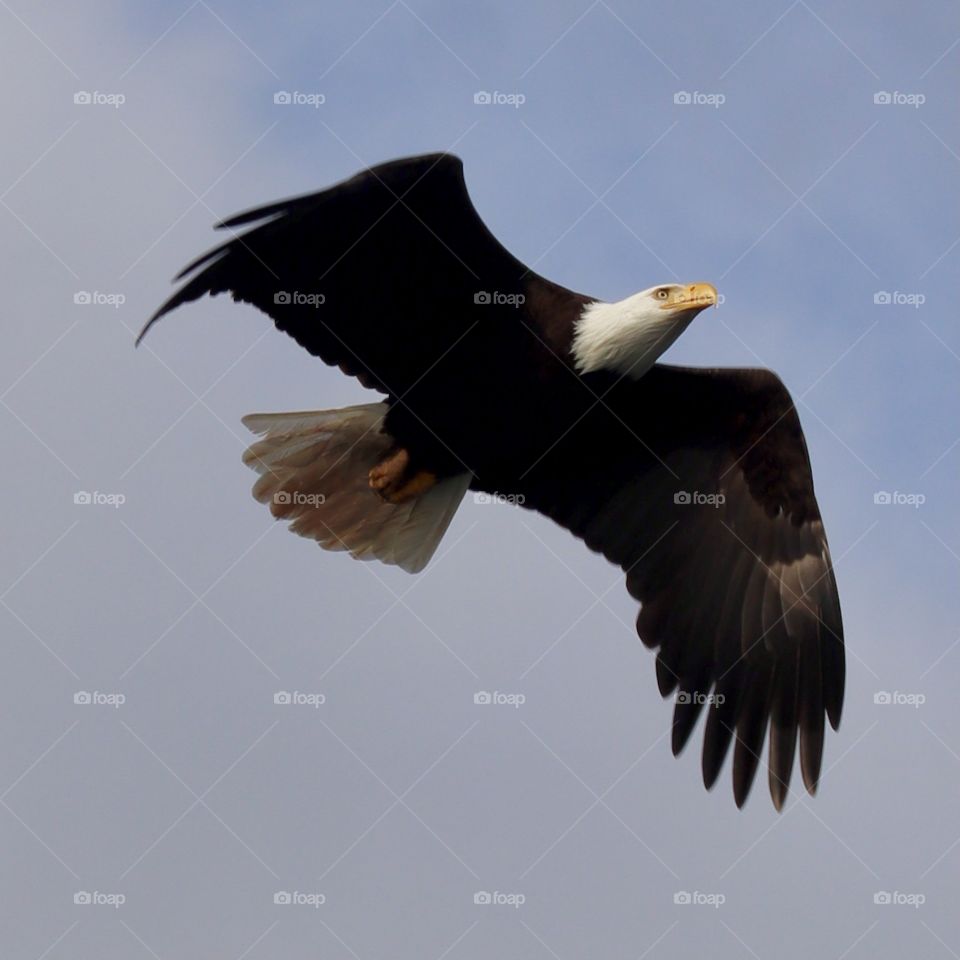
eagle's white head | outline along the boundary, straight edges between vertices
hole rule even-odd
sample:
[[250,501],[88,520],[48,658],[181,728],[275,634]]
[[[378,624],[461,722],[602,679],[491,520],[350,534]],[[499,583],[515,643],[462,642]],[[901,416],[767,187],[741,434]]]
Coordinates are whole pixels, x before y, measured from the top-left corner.
[[701,310],[719,303],[716,287],[708,283],[694,283],[689,285],[669,284],[655,286],[613,303],[595,302],[586,305],[576,323],[571,350],[576,368],[580,374],[604,369],[637,379],[642,376],[679,336]]

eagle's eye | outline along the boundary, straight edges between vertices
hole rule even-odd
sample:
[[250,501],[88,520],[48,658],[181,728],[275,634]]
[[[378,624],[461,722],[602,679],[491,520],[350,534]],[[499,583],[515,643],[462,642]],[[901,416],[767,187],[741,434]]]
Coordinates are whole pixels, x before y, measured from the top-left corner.
[[666,288],[661,288],[655,291],[655,297],[659,300],[667,300],[669,297],[669,290]]

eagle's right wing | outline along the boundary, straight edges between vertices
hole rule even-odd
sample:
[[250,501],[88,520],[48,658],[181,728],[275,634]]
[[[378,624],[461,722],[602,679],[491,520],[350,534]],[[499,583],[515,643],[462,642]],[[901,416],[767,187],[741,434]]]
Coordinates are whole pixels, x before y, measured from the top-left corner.
[[656,674],[662,696],[674,693],[673,752],[678,753],[686,743],[704,704],[709,704],[702,758],[704,784],[713,785],[735,733],[733,780],[736,803],[742,805],[752,784],[769,724],[769,790],[778,810],[785,800],[798,738],[803,782],[812,794],[820,777],[825,715],[835,729],[839,722],[845,683],[843,633],[837,588],[801,426],[791,398],[780,380],[768,370],[704,370],[657,365],[638,382],[621,381],[604,400],[618,416],[620,430],[580,463],[545,461],[532,470],[524,489],[527,505],[551,517],[625,570],[628,590],[642,604],[636,627],[645,645],[657,648]]

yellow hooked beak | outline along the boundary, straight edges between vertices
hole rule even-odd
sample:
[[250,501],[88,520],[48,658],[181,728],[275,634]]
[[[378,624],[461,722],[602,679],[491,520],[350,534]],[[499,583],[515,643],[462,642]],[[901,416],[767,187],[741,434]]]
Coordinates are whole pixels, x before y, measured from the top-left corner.
[[711,283],[701,282],[668,290],[668,296],[661,301],[661,308],[673,311],[701,310],[718,304],[718,292]]

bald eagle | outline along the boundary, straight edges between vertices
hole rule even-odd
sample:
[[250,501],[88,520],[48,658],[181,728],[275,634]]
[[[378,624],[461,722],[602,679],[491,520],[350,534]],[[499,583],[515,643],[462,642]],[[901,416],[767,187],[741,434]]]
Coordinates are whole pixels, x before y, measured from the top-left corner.
[[703,783],[713,786],[732,741],[734,801],[741,807],[749,792],[769,727],[769,790],[778,811],[786,798],[798,742],[803,783],[814,794],[821,770],[826,717],[836,730],[842,709],[845,663],[837,588],[797,410],[779,377],[765,369],[696,369],[655,363],[702,309],[718,302],[710,283],[660,284],[613,303],[573,292],[531,271],[496,240],[470,203],[459,158],[437,153],[378,164],[324,191],[266,205],[222,222],[233,238],[191,263],[176,280],[192,275],[147,323],[139,338],[163,315],[201,296],[226,292],[257,307],[309,352],[386,396],[383,401],[335,410],[247,416],[243,422],[259,437],[243,458],[259,475],[253,495],[296,532],[330,548],[416,572],[425,567],[467,490],[503,497],[551,518],[625,571],[627,591],[641,604],[636,629],[644,645],[655,649],[659,692],[675,699],[671,748],[678,754],[707,706],[702,762]]

